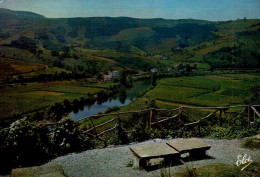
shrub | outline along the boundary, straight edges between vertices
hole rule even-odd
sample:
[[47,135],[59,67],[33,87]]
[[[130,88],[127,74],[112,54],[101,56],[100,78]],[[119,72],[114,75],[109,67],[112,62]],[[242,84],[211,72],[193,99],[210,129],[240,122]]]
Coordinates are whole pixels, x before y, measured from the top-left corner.
[[162,168],[161,170],[160,168],[160,177],[171,177],[172,176],[171,173],[170,168],[167,170],[166,168]]
[[241,146],[241,147],[245,148],[254,149],[260,149],[260,140],[258,140],[255,138],[246,138]]
[[123,128],[122,125],[118,125],[120,126],[117,126],[115,133],[115,137],[114,137],[109,140],[109,144],[113,144],[117,145],[122,144],[128,144],[130,141],[127,135],[127,134]]
[[10,128],[5,130],[6,131],[1,131],[1,146],[0,153],[1,159],[5,159],[1,167],[5,167],[4,170],[9,170],[9,168],[18,167],[24,166],[37,165],[47,160],[50,156],[48,149],[49,144],[48,135],[48,129],[40,126],[34,123],[32,123],[24,119],[20,119],[22,120],[18,120],[11,124]]
[[32,122],[24,118],[12,123],[9,128],[0,130],[0,167],[0,174],[7,173],[13,168],[39,165],[43,163],[52,158],[72,152],[84,150],[91,148],[93,145],[89,138],[79,129],[77,124],[69,118],[59,121],[53,128],[49,128],[41,125],[36,122]]
[[198,177],[198,175],[195,167],[188,166],[187,163],[184,168],[182,170],[180,174],[180,177]]
[[84,135],[83,134],[74,121],[69,118],[66,118],[57,123],[50,133],[50,140],[52,145],[52,149],[54,149],[55,156],[56,155],[62,155],[71,152],[79,151],[81,150],[88,149],[91,147],[91,143],[89,138]]

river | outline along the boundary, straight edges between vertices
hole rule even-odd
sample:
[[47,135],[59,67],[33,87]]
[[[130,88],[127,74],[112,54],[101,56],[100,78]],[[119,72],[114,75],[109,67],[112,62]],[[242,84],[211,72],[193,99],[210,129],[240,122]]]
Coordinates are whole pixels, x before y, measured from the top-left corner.
[[131,103],[137,97],[138,93],[147,89],[151,86],[151,83],[147,81],[142,81],[144,82],[137,82],[132,88],[122,91],[113,97],[104,102],[100,103],[96,102],[92,105],[86,105],[82,108],[84,109],[79,110],[76,112],[72,112],[71,111],[70,116],[73,120],[77,120],[88,116],[97,114],[104,111],[107,107],[120,106],[125,106]]

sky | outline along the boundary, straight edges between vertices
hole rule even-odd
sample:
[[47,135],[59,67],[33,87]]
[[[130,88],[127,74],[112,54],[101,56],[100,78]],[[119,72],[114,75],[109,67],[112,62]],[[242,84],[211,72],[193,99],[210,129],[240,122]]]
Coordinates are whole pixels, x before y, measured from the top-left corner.
[[216,21],[225,20],[234,20],[240,18],[240,19],[245,17],[249,19],[256,18],[260,19],[260,0],[0,0],[0,8],[5,8],[13,10],[29,11],[37,13],[49,18],[87,17],[106,16],[114,17],[123,16],[139,18],[154,18],[177,19],[185,19],[190,18]]

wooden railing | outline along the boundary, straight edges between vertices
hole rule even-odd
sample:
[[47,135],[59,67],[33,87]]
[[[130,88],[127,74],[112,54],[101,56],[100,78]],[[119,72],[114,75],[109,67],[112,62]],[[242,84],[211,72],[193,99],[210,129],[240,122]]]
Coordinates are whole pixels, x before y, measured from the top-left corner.
[[[81,119],[76,121],[80,122],[87,119],[91,123],[91,128],[90,128],[83,132],[90,136],[101,140],[105,142],[105,140],[100,137],[102,135],[116,129],[122,121],[121,116],[133,113],[149,112],[149,117],[146,118],[149,122],[149,128],[151,129],[156,124],[160,124],[163,122],[168,121],[172,119],[178,119],[182,126],[198,125],[198,129],[200,130],[200,125],[201,121],[207,119],[213,115],[217,115],[218,123],[223,115],[228,118],[227,114],[230,114],[234,119],[241,117],[245,112],[247,115],[247,126],[251,126],[250,125],[251,118],[255,123],[256,117],[260,117],[260,114],[257,109],[260,105],[236,105],[238,106],[215,107],[197,107],[181,106],[177,108],[173,109],[157,109],[153,108],[136,111],[118,112],[119,113],[102,114],[92,115]],[[194,118],[187,110],[198,110],[209,111],[210,113],[203,117],[199,118]],[[154,118],[154,111],[159,112],[163,111],[166,112],[177,112],[177,113],[167,117],[160,117]],[[107,121],[100,124],[94,124],[93,119],[97,119],[106,116],[115,116]],[[97,129],[111,123],[115,121],[115,125],[106,129],[101,132],[98,132]],[[184,124],[183,118],[184,114],[194,122],[185,122]],[[249,113],[253,112],[253,116]],[[230,110],[232,109],[236,109],[235,111]]]

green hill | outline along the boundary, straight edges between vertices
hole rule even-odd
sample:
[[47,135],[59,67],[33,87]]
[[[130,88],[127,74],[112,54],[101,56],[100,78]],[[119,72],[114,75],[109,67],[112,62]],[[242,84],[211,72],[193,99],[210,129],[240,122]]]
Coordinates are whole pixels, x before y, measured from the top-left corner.
[[[87,68],[86,65],[92,62],[99,65],[104,69],[114,67],[133,67],[136,62],[143,63],[133,69],[140,70],[148,70],[152,67],[159,66],[161,64],[169,66],[182,62],[199,64],[204,67],[206,63],[214,66],[214,62],[223,63],[221,57],[224,55],[229,58],[233,56],[225,55],[222,48],[227,47],[236,48],[250,44],[250,46],[258,46],[256,41],[259,40],[259,28],[260,20],[256,19],[252,20],[241,20],[218,22],[213,22],[201,20],[185,19],[176,20],[156,19],[140,19],[125,17],[99,17],[77,18],[45,18],[44,16],[29,12],[13,11],[6,9],[0,9],[0,55],[12,58],[28,60],[44,64],[62,67],[71,70],[83,70]],[[240,60],[241,57],[249,56],[242,63],[250,59],[251,63],[258,62],[258,51],[257,47],[249,54],[245,54],[247,51],[244,46],[236,60]],[[159,59],[153,56],[168,56],[169,61],[158,61]],[[233,64],[227,59],[223,59],[229,64],[221,65],[215,67],[229,67]],[[110,56],[107,50],[122,54],[118,56]],[[94,55],[89,51],[93,49],[97,51]],[[129,54],[137,54],[137,57],[133,57]],[[144,57],[140,60],[136,58]],[[115,62],[105,62],[113,60]],[[142,68],[144,65],[146,69]]]

